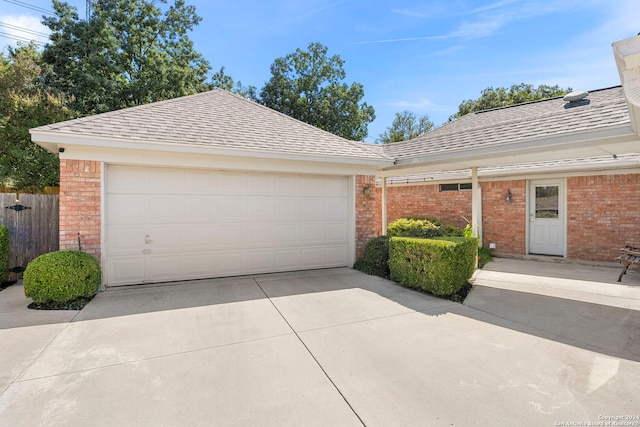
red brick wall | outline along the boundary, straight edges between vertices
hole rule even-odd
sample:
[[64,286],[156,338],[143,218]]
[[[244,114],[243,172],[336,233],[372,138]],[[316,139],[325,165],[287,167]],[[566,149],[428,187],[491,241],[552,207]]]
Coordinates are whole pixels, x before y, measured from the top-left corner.
[[[372,238],[380,235],[381,225],[381,204],[379,190],[376,192],[375,181],[375,176],[364,176],[360,175],[355,177],[355,192],[356,214],[356,258],[361,257],[367,242]],[[364,189],[368,188],[369,194],[365,194]]]
[[[493,253],[499,254],[522,255],[526,254],[526,180],[521,180],[509,181],[487,182],[481,183],[482,195],[482,228],[481,233],[484,245],[488,247],[490,243],[496,243],[496,248]],[[510,204],[505,201],[505,195],[509,190],[513,196]]]
[[618,254],[619,248],[625,245],[640,245],[640,173],[629,175],[611,175],[580,177],[571,177],[567,179],[567,196],[568,216],[567,220],[568,236],[568,258],[587,260],[612,261]]
[[439,192],[439,185],[417,185],[413,186],[395,186],[387,188],[387,212],[388,224],[400,218],[414,216],[436,218],[452,224],[463,227],[468,223],[463,217],[471,220],[471,191]]
[[78,233],[80,233],[80,240],[83,251],[90,253],[100,261],[101,227],[101,161],[70,160],[60,159],[60,166],[60,249],[78,249]]

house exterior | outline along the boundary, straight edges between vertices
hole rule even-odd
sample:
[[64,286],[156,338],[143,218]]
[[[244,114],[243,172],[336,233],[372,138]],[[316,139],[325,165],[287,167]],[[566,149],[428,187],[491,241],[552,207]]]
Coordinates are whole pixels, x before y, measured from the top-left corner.
[[619,245],[638,243],[640,152],[634,92],[636,77],[632,70],[640,68],[640,37],[613,47],[624,86],[577,94],[573,100],[553,99],[468,115],[412,140],[383,146],[347,141],[225,91],[213,91],[31,129],[33,141],[60,156],[60,249],[85,249],[102,263],[104,285],[111,286],[352,265],[370,238],[385,233],[386,225],[395,218],[411,215],[437,217],[462,225],[468,220],[485,245],[495,244],[496,253],[517,256],[536,253],[584,260],[611,260]]

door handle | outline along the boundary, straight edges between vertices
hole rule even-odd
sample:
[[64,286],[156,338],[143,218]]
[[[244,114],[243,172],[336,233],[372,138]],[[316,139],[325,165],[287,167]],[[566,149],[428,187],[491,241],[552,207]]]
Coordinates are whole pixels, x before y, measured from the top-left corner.
[[152,242],[152,240],[151,240],[149,235],[145,235],[145,244],[151,244]]

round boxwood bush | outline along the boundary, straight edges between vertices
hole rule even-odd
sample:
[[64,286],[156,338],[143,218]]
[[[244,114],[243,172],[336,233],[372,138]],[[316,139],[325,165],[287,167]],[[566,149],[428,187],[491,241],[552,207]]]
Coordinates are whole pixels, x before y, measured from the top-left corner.
[[23,275],[23,280],[25,295],[37,303],[58,302],[62,303],[72,301],[81,298],[89,298],[96,294],[101,284],[101,271],[97,260],[90,254],[83,252],[71,250],[62,250],[41,255],[29,263]]

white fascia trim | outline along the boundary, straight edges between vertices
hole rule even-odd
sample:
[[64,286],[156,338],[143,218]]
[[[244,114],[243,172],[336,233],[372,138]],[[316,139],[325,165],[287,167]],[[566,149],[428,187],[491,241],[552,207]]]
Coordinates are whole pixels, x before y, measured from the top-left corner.
[[[480,148],[464,150],[452,150],[423,157],[416,157],[397,161],[396,165],[382,169],[381,174],[389,176],[403,169],[422,166],[439,164],[445,166],[442,170],[446,170],[447,162],[468,162],[470,168],[480,160],[496,160],[501,155],[507,158],[528,153],[552,152],[581,147],[592,147],[614,143],[638,141],[638,136],[634,133],[629,124],[625,124],[597,130],[588,130],[580,132],[574,132],[569,135],[526,139],[508,143],[491,145]],[[496,164],[501,164],[497,160]]]
[[129,149],[148,151],[155,151],[240,157],[255,158],[336,163],[382,167],[389,166],[395,163],[390,159],[373,159],[362,157],[332,156],[307,154],[291,154],[272,151],[259,151],[234,148],[223,148],[211,146],[128,139],[111,139],[86,135],[79,138],[77,134],[36,130],[31,129],[32,141],[53,153],[58,153],[59,148],[67,146],[82,146]]

